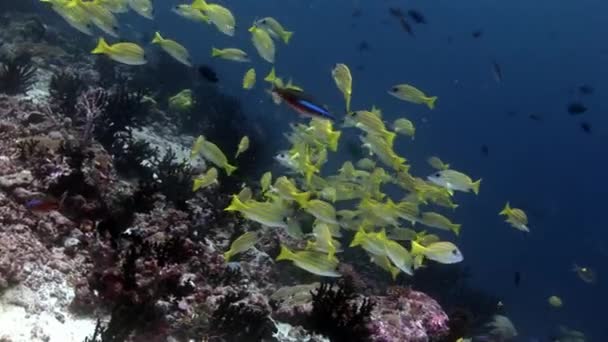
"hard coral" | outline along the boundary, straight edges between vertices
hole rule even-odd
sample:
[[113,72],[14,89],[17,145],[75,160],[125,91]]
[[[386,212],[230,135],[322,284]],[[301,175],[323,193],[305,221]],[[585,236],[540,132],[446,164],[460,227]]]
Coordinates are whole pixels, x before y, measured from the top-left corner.
[[22,57],[13,58],[5,61],[0,69],[0,92],[10,95],[14,95],[27,92],[31,87],[34,82],[34,77],[37,69],[31,62],[29,56],[20,56]]
[[217,333],[223,335],[227,341],[259,341],[269,337],[271,332],[271,322],[268,316],[270,312],[267,308],[260,304],[246,302],[247,294],[243,292],[239,293],[229,293],[220,299],[218,307],[213,313],[210,323],[213,330]]

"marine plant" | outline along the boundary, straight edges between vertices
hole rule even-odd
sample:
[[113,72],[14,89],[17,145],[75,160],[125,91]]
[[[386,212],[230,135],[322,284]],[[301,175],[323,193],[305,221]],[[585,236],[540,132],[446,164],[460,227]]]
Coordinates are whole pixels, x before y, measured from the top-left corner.
[[0,68],[0,93],[4,93],[8,95],[15,95],[27,92],[30,89],[34,82],[37,69],[31,61],[30,57],[26,55],[21,56],[5,60]]
[[370,318],[370,316],[375,304],[367,298],[357,301],[357,296],[351,284],[346,280],[342,280],[333,285],[328,283],[322,284],[315,291],[311,291],[312,299],[312,311],[307,322],[308,328],[323,335],[328,337],[333,341],[366,341],[370,334],[366,325]]
[[62,113],[61,114],[74,118],[78,96],[85,90],[85,83],[81,77],[71,72],[62,71],[54,74],[52,77],[49,85],[50,101],[52,108]]
[[176,153],[172,150],[168,150],[162,158],[154,162],[155,174],[157,178],[156,182],[158,187],[158,191],[162,193],[168,200],[174,203],[176,207],[184,209],[187,200],[195,195],[191,190],[191,184],[194,172],[188,161],[184,160],[180,161],[176,160]]

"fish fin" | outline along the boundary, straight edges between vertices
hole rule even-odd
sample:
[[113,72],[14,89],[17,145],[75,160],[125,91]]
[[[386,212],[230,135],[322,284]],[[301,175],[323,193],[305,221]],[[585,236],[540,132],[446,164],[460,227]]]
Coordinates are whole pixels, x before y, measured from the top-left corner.
[[226,262],[229,262],[232,256],[231,250],[228,251],[223,254],[223,255]]
[[288,31],[284,31],[284,35],[283,33],[282,38],[285,44],[288,44],[293,34],[293,32]]
[[461,228],[461,224],[455,224],[450,227],[450,229],[457,235],[461,234],[460,233]]
[[429,97],[426,101],[427,106],[432,110],[435,106],[435,101],[439,98],[436,96],[431,96],[433,97]]
[[92,54],[103,54],[108,52],[110,48],[110,47],[107,43],[103,37],[100,37],[97,44],[96,48],[91,51]]
[[163,39],[163,38],[158,31],[156,31],[154,37],[152,41],[153,44],[158,44],[162,43]]
[[207,9],[208,5],[204,0],[194,0],[191,5],[191,8],[203,11]]
[[306,207],[305,206],[308,202],[311,194],[308,192],[304,192],[294,196],[295,201],[302,207]]
[[390,270],[391,276],[393,281],[395,281],[397,277],[400,272],[400,269],[398,267],[394,267]]
[[411,249],[410,253],[415,256],[418,255],[423,255],[424,253],[424,247],[415,241],[412,241],[411,244]]
[[293,259],[295,255],[293,252],[283,245],[281,245],[281,249],[279,255],[277,256],[275,260],[279,261],[282,260],[293,260]]
[[199,189],[200,189],[202,182],[200,179],[195,179],[193,182],[193,186],[192,191],[195,192]]
[[337,151],[339,139],[341,135],[341,131],[337,131],[330,134],[328,141],[330,150],[335,151]]
[[479,192],[480,182],[481,184],[481,179],[477,180],[477,181],[472,183],[472,190],[477,196]]
[[212,47],[212,51],[211,56],[213,57],[217,57],[222,55],[222,54],[221,50],[218,49],[214,47]]
[[225,166],[225,170],[228,176],[230,176],[233,172],[237,170],[237,167],[233,166],[229,164],[226,164]]
[[353,247],[361,245],[365,238],[365,233],[362,228],[360,228],[355,235],[349,247]]

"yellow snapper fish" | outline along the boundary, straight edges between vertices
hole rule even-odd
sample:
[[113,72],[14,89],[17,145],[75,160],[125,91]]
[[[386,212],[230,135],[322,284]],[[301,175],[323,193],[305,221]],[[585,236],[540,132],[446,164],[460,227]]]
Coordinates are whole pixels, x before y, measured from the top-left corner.
[[235,155],[235,158],[238,158],[240,154],[244,153],[245,152],[249,149],[250,143],[249,137],[247,136],[243,136],[240,141],[238,146],[237,151]]
[[154,18],[154,12],[153,5],[151,1],[152,0],[128,0],[128,4],[131,9],[141,16],[148,19],[153,20]]
[[258,27],[254,24],[249,30],[252,35],[252,42],[258,53],[263,59],[270,63],[274,63],[275,57],[275,45],[268,32]]
[[346,103],[346,111],[350,113],[350,105],[352,93],[352,78],[350,70],[346,64],[339,63],[334,66],[332,70],[332,76],[336,85],[343,95]]
[[235,30],[235,19],[233,15],[230,10],[220,5],[211,3],[207,3],[203,0],[194,0],[191,6],[192,8],[197,9],[203,12],[216,27],[219,31],[229,36],[234,36]]
[[253,195],[252,191],[250,187],[244,187],[237,195],[237,196],[241,202],[244,202],[249,200],[252,199]]
[[262,191],[262,192],[266,192],[270,187],[272,183],[272,173],[269,171],[263,174],[260,180],[260,184]]
[[588,267],[581,267],[576,264],[574,264],[573,269],[581,280],[585,281],[584,282],[592,284],[596,281],[596,275],[594,270]]
[[294,183],[285,176],[280,176],[282,177],[277,178],[273,187],[272,186],[272,191],[276,192],[282,198],[286,200],[292,201],[296,201],[298,204],[302,205],[307,203],[309,199],[311,194],[308,192],[304,192],[300,191]]
[[336,218],[336,211],[332,205],[324,201],[315,199],[300,204],[304,210],[319,220],[326,223],[334,225],[338,225],[339,224]]
[[281,250],[276,259],[277,261],[286,260],[291,261],[298,267],[316,275],[328,277],[341,277],[341,274],[336,271],[339,262],[336,258],[328,259],[324,253],[313,251],[299,251],[293,252],[283,245],[281,245]]
[[97,47],[90,52],[93,54],[103,54],[118,62],[129,65],[142,65],[147,63],[144,50],[138,45],[134,43],[130,43],[126,42],[109,45],[103,38],[99,38]]
[[420,219],[417,221],[426,226],[440,229],[445,230],[449,230],[453,232],[457,235],[460,233],[461,225],[459,224],[452,223],[449,219],[442,215],[438,213],[434,212],[423,212]]
[[262,235],[258,232],[249,231],[241,235],[232,242],[228,251],[223,254],[225,261],[229,262],[231,258],[235,255],[242,253],[248,250],[253,247],[259,240]]
[[392,87],[388,92],[391,95],[402,100],[410,102],[417,104],[426,104],[429,109],[434,109],[435,105],[435,101],[437,100],[437,96],[426,96],[423,92],[416,88],[410,85],[406,84],[400,84]]
[[82,33],[89,35],[93,35],[93,24],[88,14],[85,9],[79,6],[74,6],[72,7],[68,6],[68,1],[64,0],[40,0],[41,2],[50,3],[53,10],[59,15],[71,26]]
[[326,253],[329,260],[334,259],[335,254],[340,251],[340,245],[339,241],[335,240],[332,235],[329,225],[322,223],[318,223],[313,226],[313,235],[315,239],[314,241],[308,241],[307,244],[306,249],[310,250],[314,250],[319,252]]
[[528,226],[528,220],[527,216],[523,210],[516,208],[511,208],[508,201],[505,206],[501,212],[498,214],[506,216],[506,222],[510,223],[513,227],[519,230],[526,232],[530,231]]
[[369,134],[372,134],[385,139],[386,143],[392,148],[396,134],[387,130],[385,125],[380,116],[370,111],[361,110],[349,113],[345,120],[345,126],[348,127],[353,125]]
[[242,50],[236,48],[232,48],[218,49],[213,46],[211,56],[233,61],[240,62],[249,62],[250,60],[248,57],[247,53]]
[[432,167],[437,170],[447,170],[450,168],[450,164],[444,163],[440,158],[435,156],[432,156],[427,159],[427,163]]
[[287,228],[287,217],[289,214],[288,208],[277,202],[261,202],[250,200],[243,202],[240,200],[238,196],[234,195],[230,204],[227,208],[223,209],[226,211],[239,211],[246,219],[257,222],[267,227],[282,228]]
[[307,130],[312,133],[314,137],[318,139],[322,142],[327,145],[330,150],[336,152],[338,148],[338,143],[342,132],[333,130],[333,123],[329,120],[324,120],[313,118],[310,122]]
[[415,133],[415,127],[413,123],[409,120],[405,118],[398,118],[400,119],[396,119],[393,123],[393,130],[397,133],[402,134],[406,136],[408,136],[414,139]]
[[428,176],[427,179],[431,182],[435,184],[445,188],[451,191],[456,191],[469,192],[471,191],[477,195],[479,192],[479,188],[481,179],[474,182],[470,177],[463,173],[453,170],[450,169],[446,170],[441,170],[434,173]]
[[201,147],[199,151],[203,158],[211,162],[217,166],[224,169],[227,175],[231,175],[237,168],[229,164],[226,156],[217,145],[207,140],[203,136],[199,136],[202,140]]
[[563,306],[563,302],[560,297],[556,296],[551,296],[548,298],[548,302],[552,307],[556,308],[560,308]]
[[364,170],[369,171],[373,170],[376,166],[376,163],[372,160],[368,158],[363,158],[359,160],[358,160],[356,164],[357,168]]
[[398,268],[405,273],[409,275],[413,275],[413,264],[414,262],[412,257],[405,247],[398,243],[398,242],[387,239],[385,242],[385,246],[386,254],[390,261]]
[[367,233],[363,228],[359,228],[353,239],[348,247],[353,247],[360,246],[367,252],[373,255],[387,255],[387,251],[385,246],[388,240],[385,230],[378,232],[373,232]]
[[193,186],[192,190],[195,192],[200,189],[216,184],[220,184],[219,183],[217,179],[218,175],[218,170],[214,167],[212,167],[205,173],[197,177],[193,180]]
[[197,9],[192,8],[191,4],[180,4],[173,7],[172,11],[178,15],[186,19],[196,22],[210,23],[209,18],[201,11]]
[[451,264],[460,262],[463,260],[463,256],[457,246],[450,242],[435,242],[428,245],[424,246],[415,241],[412,241],[412,245],[411,254],[414,256],[420,255],[425,257],[431,260],[444,264]]
[[256,80],[256,73],[254,68],[250,68],[245,74],[243,80],[243,89],[249,90],[253,88],[255,84]]
[[369,134],[360,137],[364,147],[369,150],[371,154],[376,155],[381,162],[397,171],[403,168],[406,161],[406,159],[396,154],[391,146],[384,137],[374,134]]
[[259,27],[263,29],[269,33],[272,37],[279,38],[287,45],[293,34],[293,32],[288,31],[275,19],[271,17],[266,17],[255,21],[255,26]]
[[69,8],[79,7],[85,10],[88,14],[88,16],[94,25],[107,34],[118,39],[118,21],[114,15],[114,14],[104,7],[97,1],[72,0],[65,5]]
[[[274,67],[272,67],[270,72],[269,73],[264,79],[264,81],[268,82],[275,86],[275,87],[280,88],[298,91],[303,92],[303,88],[293,84],[291,79],[285,84],[282,79],[276,76],[276,72]],[[276,103],[280,105],[280,102]],[[277,102],[276,100],[275,103]]]
[[174,112],[185,113],[192,109],[193,105],[194,105],[194,101],[191,89],[184,89],[175,95],[169,98],[168,101],[169,109]]
[[392,240],[399,241],[408,241],[415,240],[417,236],[417,232],[414,230],[410,228],[394,227],[387,234],[388,238]]
[[156,32],[151,44],[158,44],[162,49],[179,62],[187,66],[191,67],[192,63],[190,55],[187,49],[182,45],[173,40],[163,38],[158,31]]

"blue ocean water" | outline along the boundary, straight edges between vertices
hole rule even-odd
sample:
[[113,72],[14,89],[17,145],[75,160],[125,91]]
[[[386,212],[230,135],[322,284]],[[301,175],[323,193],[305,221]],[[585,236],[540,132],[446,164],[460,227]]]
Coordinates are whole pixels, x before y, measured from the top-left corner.
[[[262,86],[250,91],[241,90],[243,72],[253,65],[261,77],[271,69],[269,64],[256,57],[247,29],[256,18],[272,16],[296,33],[288,46],[277,44],[276,73],[291,78],[340,116],[343,100],[329,73],[335,63],[347,63],[353,72],[354,85],[352,107],[358,109],[380,106],[387,122],[405,115],[418,126],[415,141],[400,138],[395,149],[411,161],[413,174],[422,177],[433,171],[424,160],[434,154],[475,178],[483,178],[480,196],[457,194],[458,209],[450,217],[463,225],[463,232],[456,240],[472,273],[472,285],[500,297],[523,342],[535,337],[545,341],[559,324],[584,331],[591,341],[608,341],[608,330],[603,313],[607,304],[605,276],[608,272],[608,235],[604,215],[608,186],[603,173],[608,160],[605,148],[608,144],[608,106],[603,100],[608,87],[608,44],[605,37],[608,2],[596,0],[567,1],[429,0],[424,1],[262,0],[244,2],[227,0],[220,2],[231,9],[237,19],[237,35],[231,39],[211,27],[182,20],[168,9],[175,3],[156,2],[157,11],[154,23],[131,14],[128,20],[134,33],[158,30],[188,47],[196,64],[211,64],[221,77],[220,89],[240,99],[246,112],[260,124],[276,152],[289,146],[283,135],[298,117],[287,108],[274,105]],[[387,94],[388,88],[397,83],[410,83],[439,98],[436,110],[400,101]],[[511,228],[497,214],[507,200],[528,212],[531,232],[527,234]],[[242,47],[255,57],[252,65],[210,60],[211,47]],[[407,35],[387,10],[391,7],[419,10],[429,23],[413,25],[415,36]],[[574,263],[592,267],[599,276],[595,285],[582,282],[571,269]],[[573,101],[582,101],[590,110],[579,116],[568,115],[567,106]],[[565,303],[559,310],[548,306],[547,297],[558,294]],[[495,82],[491,62],[501,64],[503,82]],[[594,94],[580,95],[576,88],[584,84],[594,87]],[[514,272],[521,273],[521,286],[513,285]],[[591,133],[582,132],[581,122],[591,123]],[[358,46],[363,40],[371,47],[360,52]],[[484,32],[478,39],[471,36],[475,29]],[[357,141],[354,131],[345,137]],[[488,156],[481,153],[482,146],[487,146]]]
[[[429,155],[437,155],[476,178],[483,178],[480,196],[456,195],[460,206],[451,217],[465,227],[458,241],[471,271],[474,285],[500,297],[522,338],[546,338],[559,324],[584,331],[592,341],[608,340],[608,331],[602,318],[607,303],[604,276],[608,271],[608,238],[604,216],[608,186],[603,175],[608,158],[604,150],[608,142],[608,105],[603,101],[608,73],[608,45],[604,35],[608,3],[597,0],[571,1],[412,1],[225,1],[237,18],[237,36],[230,39],[206,27],[184,21],[167,11],[159,10],[157,24],[168,36],[178,37],[190,49],[195,61],[211,63],[223,77],[222,89],[242,99],[247,112],[274,128],[265,132],[280,137],[287,129],[287,123],[297,119],[289,110],[275,106],[260,87],[250,93],[240,89],[242,75],[249,66],[209,60],[210,47],[247,46],[254,53],[246,30],[256,17],[273,16],[295,33],[291,45],[278,47],[276,67],[278,74],[290,76],[332,110],[342,108],[342,97],[331,80],[330,70],[337,61],[352,66],[354,82],[352,108],[370,108],[373,103],[383,109],[387,122],[405,114],[417,124],[415,141],[399,140],[396,150],[411,160],[413,175],[424,176],[432,171],[424,161]],[[392,98],[386,92],[390,85],[408,82],[440,98],[434,111]],[[526,234],[508,227],[497,214],[507,200],[529,213],[531,232]],[[413,26],[415,37],[410,37],[388,13],[389,6],[420,10],[429,23]],[[599,280],[593,286],[582,282],[571,269],[574,263],[588,265],[596,270]],[[566,106],[574,100],[582,100],[589,110],[578,117],[568,115]],[[565,302],[559,311],[547,305],[547,297],[558,294]],[[504,79],[498,84],[492,74],[492,60],[500,64]],[[594,86],[595,93],[581,97],[575,89],[582,84]],[[270,69],[268,64],[257,60],[253,65],[261,75]],[[582,131],[580,125],[584,120],[592,125],[591,135]],[[513,283],[513,272],[521,272],[521,286],[515,287]],[[370,51],[357,51],[361,41],[369,43]],[[483,35],[475,40],[470,33],[482,29]],[[481,154],[481,145],[488,146],[488,157]],[[538,122],[529,118],[532,113],[541,118]],[[352,16],[359,9],[361,16]]]

